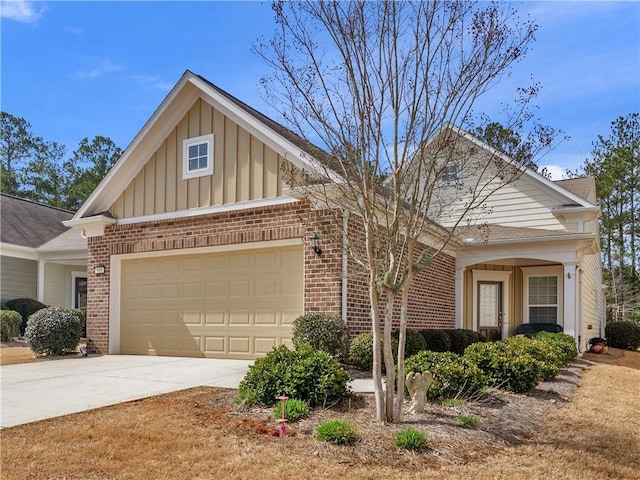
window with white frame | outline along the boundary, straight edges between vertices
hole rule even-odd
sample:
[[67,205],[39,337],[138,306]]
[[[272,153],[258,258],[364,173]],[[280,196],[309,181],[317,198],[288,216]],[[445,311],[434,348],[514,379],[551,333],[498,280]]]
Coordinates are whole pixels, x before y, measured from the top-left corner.
[[183,142],[183,179],[194,178],[213,174],[213,157],[214,137],[212,133],[207,135],[185,139]]
[[529,323],[557,323],[558,319],[558,301],[559,297],[558,292],[558,276],[554,275],[548,276],[530,276],[528,279],[528,295]]
[[441,183],[456,183],[458,180],[458,166],[455,164],[448,164],[443,167],[442,172],[440,179]]

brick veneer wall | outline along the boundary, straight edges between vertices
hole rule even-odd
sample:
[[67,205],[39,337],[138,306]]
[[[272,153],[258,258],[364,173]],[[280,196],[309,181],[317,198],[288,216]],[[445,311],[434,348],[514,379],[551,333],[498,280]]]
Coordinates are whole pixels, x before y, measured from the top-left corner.
[[[304,239],[304,312],[320,311],[335,315],[341,315],[341,290],[342,248],[336,235],[321,235],[334,228],[337,216],[331,211],[312,210],[306,201],[290,204],[196,216],[185,218],[124,225],[107,226],[103,236],[88,238],[88,272],[87,333],[89,351],[93,353],[109,353],[109,305],[110,259],[112,255],[165,251],[179,252],[193,248],[300,238]],[[316,230],[321,238],[322,256],[315,255],[309,244],[309,239]],[[105,273],[98,276],[93,273],[95,265],[105,265]]]
[[[409,294],[408,317],[408,328],[418,329],[431,328],[455,328],[455,258],[444,253],[439,253],[434,257],[431,265],[423,270],[414,279]],[[347,299],[348,309],[348,322],[351,336],[371,331],[371,313],[370,308],[368,272],[364,271],[355,261],[350,260],[348,270],[349,270]],[[362,233],[362,225],[360,221],[352,216],[349,224],[350,238],[356,238]],[[394,312],[394,324],[399,325],[400,312],[398,307]],[[416,251],[417,258],[421,250]]]

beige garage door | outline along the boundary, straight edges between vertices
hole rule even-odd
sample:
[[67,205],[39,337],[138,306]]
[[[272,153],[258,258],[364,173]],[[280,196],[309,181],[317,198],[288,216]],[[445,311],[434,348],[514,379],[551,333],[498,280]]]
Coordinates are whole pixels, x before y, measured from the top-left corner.
[[303,255],[301,246],[208,254],[166,256],[122,261],[120,328],[120,353],[252,359],[263,355],[276,345],[291,344],[291,328],[293,320],[303,312]]

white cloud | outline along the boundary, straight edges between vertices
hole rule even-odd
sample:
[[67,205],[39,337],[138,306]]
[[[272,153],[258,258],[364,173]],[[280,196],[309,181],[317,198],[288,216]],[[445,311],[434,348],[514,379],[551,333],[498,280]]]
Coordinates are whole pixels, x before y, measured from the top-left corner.
[[132,75],[131,78],[142,86],[151,88],[163,91],[168,91],[173,87],[173,83],[168,82],[164,81],[159,77],[150,75]]
[[46,5],[41,2],[37,7],[35,2],[23,0],[3,0],[0,4],[0,16],[5,18],[23,23],[36,23],[42,16],[46,10]]
[[77,74],[77,77],[83,79],[92,79],[92,80],[104,75],[122,70],[121,66],[112,62],[112,61],[107,59],[102,61],[92,69],[79,71]]
[[75,35],[79,36],[84,34],[84,30],[82,27],[64,26],[65,30]]
[[546,170],[549,174],[552,180],[560,180],[566,177],[566,168],[556,165],[545,165],[540,168],[541,172]]

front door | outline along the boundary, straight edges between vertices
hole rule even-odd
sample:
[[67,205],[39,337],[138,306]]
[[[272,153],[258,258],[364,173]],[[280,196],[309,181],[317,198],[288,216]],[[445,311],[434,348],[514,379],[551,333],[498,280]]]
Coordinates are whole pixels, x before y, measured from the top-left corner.
[[478,304],[477,308],[478,316],[478,332],[482,335],[489,341],[501,340],[502,320],[502,282],[478,282]]

